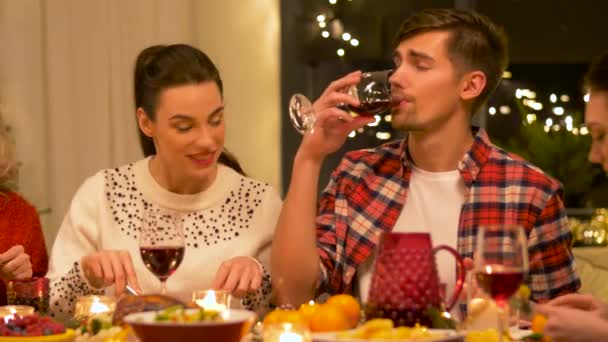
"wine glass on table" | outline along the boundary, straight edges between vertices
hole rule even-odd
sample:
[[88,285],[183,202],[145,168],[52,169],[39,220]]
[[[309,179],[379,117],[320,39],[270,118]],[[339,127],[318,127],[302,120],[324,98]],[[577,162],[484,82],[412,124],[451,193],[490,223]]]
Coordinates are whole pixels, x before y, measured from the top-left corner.
[[166,280],[177,270],[183,259],[185,250],[184,243],[184,237],[182,225],[182,218],[180,213],[169,209],[149,206],[144,213],[139,239],[140,254],[145,265],[161,282],[161,294],[166,294]]
[[477,233],[476,249],[474,256],[474,270],[475,278],[480,289],[493,299],[498,309],[498,319],[499,341],[503,341],[505,330],[503,317],[508,304],[509,298],[517,292],[528,270],[528,260],[527,239],[523,227],[515,225],[480,226]]
[[[360,107],[355,107],[344,105],[339,108],[355,113],[360,116],[373,116],[390,110],[392,102],[389,78],[394,70],[386,70],[382,71],[378,71],[362,73],[360,82],[356,85],[352,86],[344,90],[349,94],[360,101]],[[316,116],[311,102],[305,95],[299,94],[294,94],[291,98],[289,106],[289,113],[293,125],[299,133],[303,134],[312,132],[316,120]]]

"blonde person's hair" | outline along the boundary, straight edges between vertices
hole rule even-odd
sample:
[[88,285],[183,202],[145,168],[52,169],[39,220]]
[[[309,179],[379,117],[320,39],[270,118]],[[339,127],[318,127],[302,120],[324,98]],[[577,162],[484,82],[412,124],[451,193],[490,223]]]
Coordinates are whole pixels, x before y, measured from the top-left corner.
[[7,128],[0,117],[0,191],[8,190],[13,188],[17,172],[17,163],[15,157],[15,153],[14,146],[8,134]]

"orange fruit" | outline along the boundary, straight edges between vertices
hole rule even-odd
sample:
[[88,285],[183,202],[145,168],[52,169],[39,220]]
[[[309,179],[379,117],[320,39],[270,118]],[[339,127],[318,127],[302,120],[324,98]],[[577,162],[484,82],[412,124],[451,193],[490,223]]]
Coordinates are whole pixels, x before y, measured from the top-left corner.
[[[544,334],[544,328],[547,322],[547,318],[543,315],[539,314],[536,314],[533,318],[531,324],[531,328],[534,333],[543,334]],[[542,342],[550,342],[551,340],[549,336],[543,336]]]
[[313,317],[320,305],[313,302],[312,303],[302,304],[298,310],[299,313],[306,325],[310,327],[310,323]]
[[315,311],[310,322],[310,329],[314,332],[324,332],[346,330],[350,328],[349,320],[342,309],[335,305],[327,304],[321,304]]
[[361,317],[361,307],[359,303],[353,296],[346,294],[342,294],[338,295],[334,295],[327,300],[327,304],[337,306],[343,311],[349,322],[349,327],[353,328],[357,326]]
[[305,324],[304,320],[298,311],[277,309],[267,314],[263,321],[263,325],[267,326],[275,324],[289,323],[298,324]]

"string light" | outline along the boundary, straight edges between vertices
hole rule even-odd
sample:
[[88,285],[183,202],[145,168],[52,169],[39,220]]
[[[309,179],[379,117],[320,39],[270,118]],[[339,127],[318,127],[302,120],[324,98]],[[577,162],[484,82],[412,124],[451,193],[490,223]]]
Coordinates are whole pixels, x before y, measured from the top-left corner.
[[322,21],[318,23],[319,27],[321,28],[325,28],[327,26],[325,21]]
[[564,114],[564,108],[562,107],[554,107],[553,109],[553,113],[556,115],[560,116]]
[[545,122],[545,124],[548,128],[549,127],[553,125],[553,120],[551,118],[547,118]]
[[584,127],[581,127],[579,132],[580,132],[581,135],[587,135],[589,132],[587,128],[588,127],[582,126]]
[[350,138],[354,138],[356,135],[356,131],[354,130],[352,131],[348,134],[349,139]]
[[551,94],[550,97],[550,102],[552,103],[556,103],[557,99],[557,98],[556,94]]
[[341,57],[343,57],[345,54],[345,50],[341,48],[337,50],[337,55]]
[[585,94],[584,97],[584,102],[588,103],[589,102],[590,94]]
[[344,32],[342,36],[342,39],[346,41],[349,41],[351,38],[351,34],[347,32]]
[[565,94],[564,94],[560,96],[560,100],[563,102],[569,102],[570,98],[569,95]]
[[537,117],[536,114],[530,113],[531,114],[527,114],[526,119],[528,123],[529,124],[530,124],[536,121]]
[[321,35],[322,35],[323,38],[328,38],[330,35],[328,31],[322,31]]
[[376,134],[376,138],[380,140],[387,140],[391,138],[391,134],[388,132],[377,132]]
[[358,39],[353,38],[353,39],[350,40],[350,44],[353,46],[358,46],[359,44],[359,43]]
[[502,78],[505,79],[510,79],[512,77],[512,73],[510,71],[506,70],[505,70],[502,75]]
[[324,22],[326,18],[324,15],[320,14],[321,15],[318,15],[316,19],[317,19],[318,22]]
[[379,122],[380,124],[381,118],[379,115],[375,115],[375,117],[374,115],[375,121],[368,124],[367,125],[371,127],[373,127],[378,126]]
[[561,127],[557,124],[553,126],[553,130],[557,132],[558,131],[560,131]]
[[496,113],[496,108],[494,107],[490,107],[489,110],[489,114],[491,115],[495,115]]
[[329,0],[329,2],[331,5],[335,5],[337,2],[337,0]]
[[511,113],[511,108],[509,106],[503,105],[504,106],[500,106],[499,109],[500,113],[504,115],[507,115]]
[[522,90],[518,88],[515,93],[516,98],[521,99],[523,96]]
[[385,119],[386,122],[390,122],[392,121],[392,117],[389,113],[389,115],[385,115],[384,119]]

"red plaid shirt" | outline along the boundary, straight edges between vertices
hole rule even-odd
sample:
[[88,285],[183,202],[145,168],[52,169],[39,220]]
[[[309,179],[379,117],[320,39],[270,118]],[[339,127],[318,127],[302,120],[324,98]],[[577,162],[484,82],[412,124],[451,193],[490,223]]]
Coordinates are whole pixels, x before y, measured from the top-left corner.
[[[563,191],[560,183],[525,161],[492,145],[486,133],[479,128],[470,150],[459,163],[458,169],[464,180],[467,190],[459,221],[457,249],[463,257],[472,257],[474,249],[477,227],[485,225],[512,224],[523,226],[527,231],[530,262],[530,284],[533,299],[542,301],[565,293],[578,291],[580,281],[574,269],[574,261],[570,248],[572,236],[568,224],[563,201]],[[391,231],[400,215],[407,197],[412,170],[406,156],[407,139],[388,143],[373,149],[348,152],[335,171],[322,195],[317,220],[317,242],[323,269],[319,290],[332,293],[351,292],[355,273],[360,265],[371,255],[383,231]],[[437,198],[437,209],[441,209],[441,199]]]

